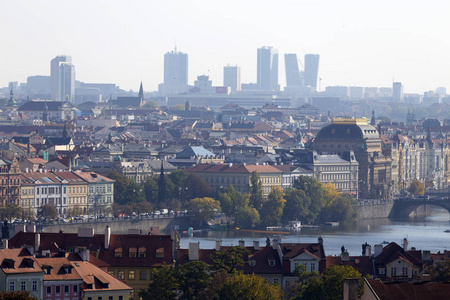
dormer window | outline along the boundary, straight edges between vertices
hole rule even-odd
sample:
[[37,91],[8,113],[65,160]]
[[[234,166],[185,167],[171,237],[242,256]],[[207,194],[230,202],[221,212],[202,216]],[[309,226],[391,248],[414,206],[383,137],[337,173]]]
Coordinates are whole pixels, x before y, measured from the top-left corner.
[[256,264],[256,260],[249,260],[249,265],[251,266],[255,266]]
[[136,247],[132,247],[130,248],[129,249],[129,258],[136,258],[137,256],[137,249]]
[[138,257],[141,258],[146,258],[146,247],[139,247],[138,252]]
[[164,248],[160,248],[156,250],[156,258],[160,258],[160,259],[164,258]]
[[269,260],[269,266],[273,267],[274,265],[275,267],[275,260]]
[[14,262],[16,262],[12,259],[5,258],[2,263],[2,267],[3,266],[10,269],[14,269]]
[[122,248],[116,248],[114,253],[114,257],[117,258],[122,258],[122,252],[123,254]]

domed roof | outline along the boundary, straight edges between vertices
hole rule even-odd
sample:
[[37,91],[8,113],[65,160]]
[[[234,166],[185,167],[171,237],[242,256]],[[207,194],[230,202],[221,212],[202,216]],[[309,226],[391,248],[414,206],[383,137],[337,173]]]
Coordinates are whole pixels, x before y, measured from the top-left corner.
[[376,128],[368,124],[366,119],[333,119],[333,123],[324,127],[317,133],[315,141],[322,139],[354,139],[361,140],[366,138],[369,139],[379,139],[379,135]]
[[116,155],[113,160],[116,161],[122,161],[122,157],[118,155]]

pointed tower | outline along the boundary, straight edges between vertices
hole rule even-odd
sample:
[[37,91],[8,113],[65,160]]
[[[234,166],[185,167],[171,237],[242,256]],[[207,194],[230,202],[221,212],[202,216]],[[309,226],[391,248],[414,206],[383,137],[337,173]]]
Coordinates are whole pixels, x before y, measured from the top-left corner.
[[370,124],[373,126],[377,125],[376,124],[375,113],[374,109],[372,112],[372,116]]
[[65,139],[69,137],[69,136],[67,128],[67,123],[65,123],[64,126],[64,128],[62,133],[62,137]]
[[431,136],[431,130],[429,125],[428,128],[426,140],[428,145],[429,150],[430,149],[434,148],[433,142]]
[[138,95],[138,98],[140,98],[140,107],[142,107],[145,103],[144,94],[142,80],[140,86],[140,87]]

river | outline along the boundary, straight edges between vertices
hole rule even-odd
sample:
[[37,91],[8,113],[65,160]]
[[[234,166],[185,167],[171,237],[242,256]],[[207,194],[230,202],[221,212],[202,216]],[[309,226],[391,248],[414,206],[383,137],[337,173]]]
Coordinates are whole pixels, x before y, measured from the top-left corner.
[[[288,235],[282,235],[282,243],[316,243],[319,236],[322,236],[326,255],[339,255],[343,245],[352,256],[361,255],[362,249],[362,244],[366,242],[372,246],[372,253],[375,244],[380,244],[385,241],[390,242],[395,242],[401,246],[404,238],[408,238],[409,244],[408,250],[413,247],[419,250],[429,250],[432,252],[450,250],[450,234],[443,231],[450,229],[449,214],[446,210],[440,209],[434,209],[431,215],[426,217],[406,220],[383,219],[361,220],[356,223],[338,227],[324,226],[317,228],[302,228],[301,231],[293,231]],[[214,248],[216,240],[222,240],[222,245],[237,245],[240,239],[244,240],[246,246],[251,246],[254,240],[258,240],[261,246],[265,245],[266,241],[266,237],[273,238],[274,234],[270,232],[262,233],[235,231],[211,231],[207,232],[194,232],[193,237],[181,236],[181,248],[188,248],[189,242],[200,242],[200,248],[205,249]]]

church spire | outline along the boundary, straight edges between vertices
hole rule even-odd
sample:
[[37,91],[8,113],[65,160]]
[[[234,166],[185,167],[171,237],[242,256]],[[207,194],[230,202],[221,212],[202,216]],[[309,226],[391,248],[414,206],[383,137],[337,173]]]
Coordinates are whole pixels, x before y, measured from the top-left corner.
[[139,92],[138,97],[143,98],[144,96],[143,85],[141,80],[141,82]]
[[377,125],[376,124],[375,112],[373,109],[372,114],[371,123],[369,123],[373,126]]

